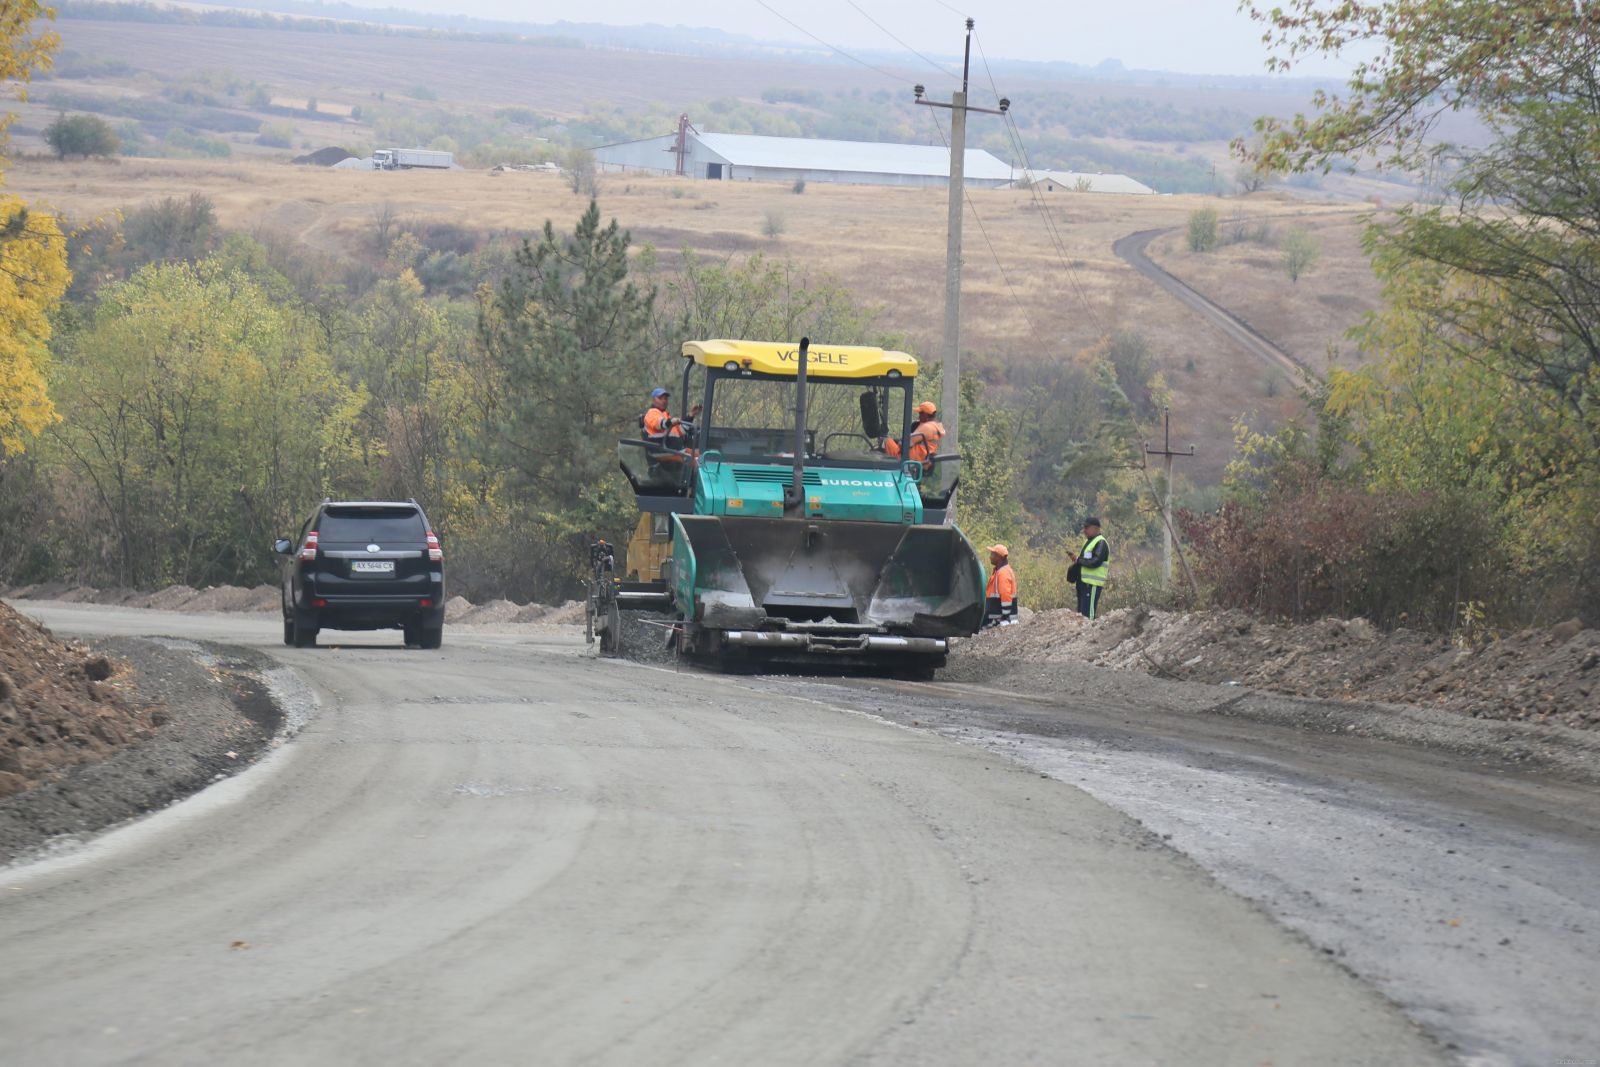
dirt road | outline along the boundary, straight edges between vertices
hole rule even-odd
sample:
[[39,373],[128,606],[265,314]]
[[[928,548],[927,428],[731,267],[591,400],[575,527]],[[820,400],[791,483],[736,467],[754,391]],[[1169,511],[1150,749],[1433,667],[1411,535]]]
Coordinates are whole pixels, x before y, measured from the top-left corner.
[[[247,773],[75,852],[0,873],[0,1019],[9,1063],[543,1062],[548,1063],[1122,1063],[1427,1064],[1451,1057],[1369,984],[1206,872],[1215,850],[1187,858],[1115,807],[1106,782],[1120,779],[1158,807],[1172,788],[1154,764],[1135,777],[1099,751],[1073,762],[1058,741],[1101,744],[1110,736],[1057,717],[1057,737],[1015,726],[1001,739],[983,715],[1042,716],[999,698],[970,705],[977,745],[886,720],[911,708],[947,708],[944,733],[956,733],[957,699],[937,686],[886,690],[808,681],[723,679],[585,658],[577,634],[452,631],[442,653],[406,651],[392,637],[355,635],[339,648],[283,650],[273,619],[20,603],[62,632],[161,634],[237,642],[277,654],[311,683],[321,706],[296,739]],[[1237,766],[1250,739],[1215,736],[1218,782],[1261,785],[1261,769]],[[1162,757],[1151,732],[1130,721],[1111,750]],[[1569,839],[1549,840],[1546,858],[1593,863]],[[1344,756],[1327,774],[1360,777],[1360,761]],[[1473,1062],[1513,1062],[1484,1042]],[[1313,824],[1289,810],[1286,836]],[[1592,1035],[1593,1021],[1577,1020],[1563,1034]]]
[[1146,252],[1150,241],[1172,231],[1169,227],[1138,231],[1114,241],[1113,251],[1137,271],[1163,288],[1176,299],[1196,312],[1242,349],[1271,366],[1287,371],[1291,381],[1314,381],[1317,376],[1304,364],[1280,348],[1239,317],[1208,298],[1154,262]]

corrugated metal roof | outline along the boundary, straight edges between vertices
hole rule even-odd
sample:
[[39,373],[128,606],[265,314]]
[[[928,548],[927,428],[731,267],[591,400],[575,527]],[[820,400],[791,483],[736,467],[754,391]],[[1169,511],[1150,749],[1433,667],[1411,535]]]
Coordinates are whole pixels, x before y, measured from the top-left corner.
[[1084,182],[1087,191],[1102,193],[1118,193],[1152,195],[1155,190],[1126,175],[1043,170],[1017,171],[1017,181],[1041,182],[1048,179],[1068,189],[1076,188],[1080,182]]
[[[694,135],[703,145],[736,166],[935,176],[949,175],[950,152],[946,147],[731,134],[703,133]],[[965,153],[965,175],[966,179],[1010,181],[1014,175],[1011,167],[985,150],[968,149]]]

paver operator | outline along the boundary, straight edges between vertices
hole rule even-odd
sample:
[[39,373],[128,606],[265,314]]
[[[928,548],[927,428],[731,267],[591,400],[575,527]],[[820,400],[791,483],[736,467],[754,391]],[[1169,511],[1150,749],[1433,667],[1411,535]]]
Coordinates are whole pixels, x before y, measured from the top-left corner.
[[[671,416],[669,411],[670,393],[666,388],[657,388],[652,391],[650,404],[639,420],[646,441],[673,449],[682,449],[686,442],[679,440],[685,436],[685,424],[679,418]],[[689,416],[690,424],[699,415],[701,408],[697,403],[690,409]]]
[[[937,452],[946,433],[945,426],[936,418],[938,407],[930,401],[924,401],[916,407],[917,420],[909,437],[909,460],[925,462]],[[892,437],[887,437],[882,445],[885,453],[896,459],[901,457],[901,444]]]

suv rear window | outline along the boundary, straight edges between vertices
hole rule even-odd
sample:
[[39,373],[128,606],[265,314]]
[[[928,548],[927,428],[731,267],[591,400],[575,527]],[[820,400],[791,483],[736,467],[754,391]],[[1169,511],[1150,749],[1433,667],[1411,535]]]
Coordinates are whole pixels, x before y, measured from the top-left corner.
[[400,541],[421,542],[425,539],[426,531],[419,512],[411,508],[359,507],[328,507],[324,511],[317,527],[322,543],[362,541],[389,542]]

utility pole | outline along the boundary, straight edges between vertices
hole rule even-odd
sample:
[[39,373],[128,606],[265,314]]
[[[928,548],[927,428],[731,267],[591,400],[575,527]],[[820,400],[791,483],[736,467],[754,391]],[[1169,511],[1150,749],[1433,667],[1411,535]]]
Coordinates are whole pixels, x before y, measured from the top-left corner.
[[1164,457],[1165,479],[1163,511],[1164,528],[1163,547],[1163,589],[1171,586],[1173,563],[1174,533],[1172,512],[1173,476],[1173,457],[1193,457],[1197,454],[1193,444],[1185,451],[1175,451],[1171,449],[1170,430],[1170,410],[1163,408],[1164,436],[1163,449],[1151,449],[1147,442],[1144,447],[1145,456],[1158,455]]
[[[1000,98],[998,110],[974,107],[967,104],[973,19],[967,18],[961,91],[952,94],[950,104],[924,99],[925,87],[919,83],[913,89],[916,104],[951,110],[950,166],[947,235],[946,287],[943,342],[941,418],[946,430],[945,446],[951,454],[959,455],[960,319],[962,229],[965,196],[964,169],[966,115],[969,110],[1002,116],[1010,107],[1010,99]],[[946,520],[954,523],[955,502],[952,497]]]

